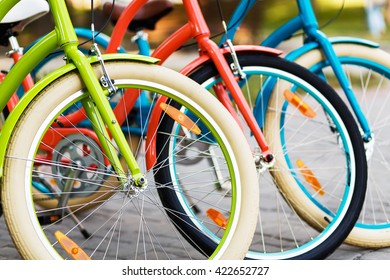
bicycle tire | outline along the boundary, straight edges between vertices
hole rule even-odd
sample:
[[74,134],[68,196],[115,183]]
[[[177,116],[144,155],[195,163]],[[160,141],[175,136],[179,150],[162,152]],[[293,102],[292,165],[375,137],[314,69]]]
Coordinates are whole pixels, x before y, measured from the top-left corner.
[[[351,86],[374,135],[374,139],[365,143],[368,163],[368,178],[366,199],[360,216],[354,228],[345,241],[348,244],[368,248],[378,248],[390,246],[390,225],[388,213],[390,213],[390,192],[387,191],[388,173],[386,172],[389,160],[387,139],[390,131],[387,120],[387,114],[390,109],[388,94],[390,87],[390,55],[382,49],[354,43],[338,43],[333,45],[334,50],[341,63],[343,68],[349,79]],[[298,58],[296,62],[316,73],[320,72],[325,74],[326,79],[348,105],[349,103],[345,95],[321,51],[314,49]]]
[[[229,129],[239,129],[237,125],[231,123],[231,116],[221,107],[220,103],[197,84],[174,71],[158,66],[119,60],[106,62],[106,68],[119,90],[128,87],[144,89],[168,96],[201,120],[208,129],[207,133],[215,137],[213,144],[217,149],[224,168],[226,178],[232,180],[232,195],[229,200],[231,214],[225,231],[218,227],[222,242],[212,254],[202,254],[192,248],[174,228],[166,214],[170,210],[162,207],[154,188],[167,187],[153,184],[153,169],[148,174],[148,188],[142,191],[128,187],[121,189],[114,184],[111,189],[115,194],[97,202],[95,206],[86,211],[71,210],[66,205],[60,204],[66,213],[61,215],[56,212],[50,213],[50,217],[58,215],[59,220],[43,223],[42,215],[53,209],[43,209],[33,201],[42,197],[35,197],[31,182],[39,175],[50,177],[65,175],[64,180],[70,181],[71,187],[76,185],[70,173],[57,173],[40,167],[49,163],[38,158],[45,142],[43,138],[50,129],[58,115],[81,99],[89,97],[76,71],[64,75],[42,90],[27,107],[18,121],[7,148],[2,189],[2,201],[5,219],[16,247],[24,259],[68,259],[71,254],[65,252],[53,236],[56,230],[60,230],[76,243],[78,249],[82,248],[91,258],[100,259],[176,258],[181,259],[194,258],[235,259],[244,257],[250,244],[255,228],[256,212],[258,205],[258,187],[255,168],[252,161],[252,156],[244,136],[239,133],[232,135]],[[76,161],[78,164],[75,172],[93,172],[100,169],[84,169],[90,165],[83,163],[80,156],[73,156],[75,151],[81,151],[73,146],[82,141],[82,155],[88,154],[88,150],[84,147],[83,134],[78,138],[68,142],[69,148],[63,143],[59,145],[64,156],[51,163],[55,166],[69,167]],[[94,64],[97,75],[101,75],[101,66]],[[197,177],[202,178],[199,169],[191,170]],[[197,138],[206,141],[201,131]],[[89,235],[83,236],[83,228],[89,231]],[[109,232],[98,233],[108,226]],[[125,239],[123,243],[119,241],[119,232],[121,238]],[[148,208],[150,212],[142,211],[143,207]],[[205,178],[203,184],[211,183]],[[153,243],[156,238],[160,243]],[[38,173],[41,169],[46,173]],[[117,217],[116,212],[123,216]],[[120,206],[131,206],[126,208]],[[61,199],[45,197],[51,199]]]
[[[267,75],[273,75],[279,79],[288,79],[290,83],[298,87],[305,87],[319,105],[315,109],[323,108],[327,112],[331,114],[337,130],[341,131],[342,145],[346,152],[339,149],[336,138],[327,146],[327,151],[318,152],[318,157],[329,158],[329,154],[333,152],[335,157],[331,163],[336,173],[338,169],[334,166],[341,167],[340,175],[343,181],[336,185],[342,190],[337,197],[342,203],[337,203],[332,209],[329,201],[328,208],[319,209],[317,200],[318,192],[308,188],[308,183],[298,173],[297,167],[290,166],[293,156],[292,150],[283,155],[283,147],[292,145],[295,138],[282,144],[276,140],[287,133],[276,133],[277,137],[270,137],[274,134],[275,127],[280,128],[279,124],[271,124],[276,120],[280,120],[281,113],[275,103],[277,94],[272,92],[265,118],[264,132],[272,151],[276,152],[276,165],[270,169],[273,179],[267,172],[260,175],[260,216],[256,234],[247,258],[252,259],[323,259],[330,255],[344,240],[352,228],[359,214],[365,194],[366,174],[365,158],[362,141],[354,119],[330,87],[307,70],[280,58],[257,53],[250,52],[246,53],[238,53],[238,60],[247,78],[263,74],[265,82]],[[213,64],[207,63],[192,72],[189,77],[208,89],[220,81],[217,71]],[[306,162],[322,181],[323,185],[327,186],[333,180],[327,175],[320,173],[325,164],[312,163],[309,156],[302,155],[303,163],[307,157]],[[185,212],[190,204],[177,202],[186,198],[176,198],[167,196],[164,202],[167,207],[176,207],[178,212]],[[286,213],[284,217],[289,217],[282,223],[276,224],[278,212],[276,206],[265,203],[272,200],[273,195]],[[322,125],[322,133],[316,140],[322,136],[328,136],[335,137],[326,121],[318,117],[312,123]],[[264,115],[261,98],[255,99],[258,92],[256,88],[255,96],[247,99],[258,100],[251,105],[257,106],[259,115],[257,115],[259,124]],[[258,155],[257,145],[252,138],[250,133],[243,124],[245,133],[251,145],[254,156]],[[274,232],[283,227],[288,234],[288,226],[295,222],[295,226],[290,235],[278,236]],[[316,222],[317,231],[307,225],[303,219],[310,219]],[[210,246],[210,239],[200,243],[206,247]],[[299,233],[302,240],[297,241],[294,235]],[[350,167],[347,171],[343,167],[350,161]],[[277,246],[277,242],[286,242],[283,246]],[[314,139],[307,136],[307,144]],[[308,199],[305,193],[311,194],[312,199]],[[170,176],[174,176],[174,172],[166,171]],[[164,189],[160,189],[160,195],[164,195]],[[308,203],[302,203],[300,199],[306,199]],[[309,208],[311,215],[304,214]],[[232,64],[231,58],[227,57],[228,63]],[[316,110],[317,114],[321,115],[321,110]],[[287,172],[279,172],[285,167]],[[303,125],[298,131],[302,133]],[[309,122],[309,117],[303,120]],[[257,170],[259,174],[264,171]],[[274,117],[273,110],[277,113]],[[284,176],[276,176],[280,173]],[[335,185],[333,191],[337,189]]]

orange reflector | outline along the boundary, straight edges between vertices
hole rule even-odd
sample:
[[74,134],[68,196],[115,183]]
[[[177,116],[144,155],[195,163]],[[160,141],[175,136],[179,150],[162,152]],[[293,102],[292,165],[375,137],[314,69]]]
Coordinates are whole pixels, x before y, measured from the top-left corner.
[[59,216],[50,216],[50,222],[54,222],[59,220]]
[[61,232],[59,231],[55,231],[55,236],[58,241],[62,247],[73,259],[78,260],[90,260],[90,257],[72,240]]
[[183,113],[177,109],[165,103],[160,103],[160,108],[166,112],[170,117],[182,125],[189,130],[197,135],[199,135],[201,132],[200,128],[187,116]]
[[310,185],[319,195],[323,196],[325,193],[320,183],[312,171],[306,166],[302,160],[297,160],[297,165],[305,179]]
[[218,211],[212,208],[209,208],[206,212],[207,215],[212,221],[223,229],[225,230],[228,222],[228,219],[222,214]]
[[316,112],[310,108],[310,106],[302,100],[299,96],[288,90],[285,90],[284,92],[284,96],[287,101],[294,106],[304,115],[309,118],[313,118],[316,116]]

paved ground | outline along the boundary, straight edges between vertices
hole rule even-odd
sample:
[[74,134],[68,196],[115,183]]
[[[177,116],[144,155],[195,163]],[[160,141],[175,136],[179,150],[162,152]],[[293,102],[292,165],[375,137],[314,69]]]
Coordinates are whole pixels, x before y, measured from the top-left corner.
[[[330,260],[390,260],[390,248],[374,249],[367,249],[350,246],[346,245],[342,245],[339,249],[335,251],[332,255],[327,258]],[[3,217],[0,217],[0,260],[14,260],[21,259],[17,251],[13,245],[5,225]],[[174,68],[178,69],[177,60],[169,60],[166,65]],[[5,60],[0,59],[0,65],[4,67]],[[181,60],[182,64],[186,61]],[[189,59],[188,57],[185,58]]]
[[[390,248],[375,249],[365,249],[346,245],[342,245],[332,255],[327,258],[330,260],[390,260]],[[4,221],[3,216],[0,220],[0,260],[19,260],[21,259],[11,240],[7,230]]]

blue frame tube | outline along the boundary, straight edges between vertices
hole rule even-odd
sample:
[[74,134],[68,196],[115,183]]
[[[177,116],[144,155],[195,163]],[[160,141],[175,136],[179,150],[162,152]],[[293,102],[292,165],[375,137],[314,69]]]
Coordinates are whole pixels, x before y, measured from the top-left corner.
[[[343,70],[340,62],[332,46],[332,43],[326,35],[319,30],[318,22],[315,13],[309,0],[296,0],[297,6],[298,4],[299,15],[293,18],[272,32],[260,45],[274,48],[284,41],[290,38],[299,30],[303,30],[307,37],[305,43],[313,42],[317,42],[319,47],[323,50],[328,61],[353,110],[363,131],[365,136],[365,140],[369,140],[372,134],[367,120],[360,108],[360,106],[352,90],[348,79]],[[255,0],[241,0],[233,14],[228,26],[228,38],[233,40],[236,31],[246,15],[255,2]],[[219,44],[221,44],[226,41],[226,35],[224,35]]]

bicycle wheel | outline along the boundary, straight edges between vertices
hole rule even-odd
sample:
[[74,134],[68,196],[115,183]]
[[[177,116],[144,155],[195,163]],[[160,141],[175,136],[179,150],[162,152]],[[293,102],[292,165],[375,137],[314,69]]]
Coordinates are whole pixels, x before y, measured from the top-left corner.
[[[390,129],[388,113],[390,109],[390,101],[389,97],[390,85],[390,55],[381,49],[349,43],[351,44],[334,44],[334,49],[349,79],[353,91],[360,105],[362,112],[368,120],[370,128],[373,133],[373,138],[365,143],[366,155],[368,162],[368,178],[366,199],[360,216],[354,228],[346,240],[348,244],[371,248],[390,246],[390,190],[388,186],[390,155],[388,151],[389,144],[388,139]],[[314,50],[300,57],[296,62],[316,73],[321,73],[345,102],[349,104],[343,91],[340,87],[329,64],[320,51]]]
[[[125,61],[111,61],[106,63],[106,68],[120,93],[131,87],[130,94],[139,94],[143,90],[148,90],[153,98],[163,95],[169,98],[164,104],[163,119],[168,115],[177,120],[176,127],[195,135],[187,145],[174,153],[190,151],[196,148],[197,143],[209,143],[215,150],[215,159],[220,167],[223,179],[231,182],[232,189],[231,196],[219,198],[225,202],[220,204],[230,215],[224,229],[207,220],[197,220],[204,228],[218,236],[221,241],[211,254],[195,250],[180,234],[166,213],[174,214],[173,210],[163,206],[158,198],[157,189],[166,188],[179,192],[171,182],[165,185],[158,184],[153,180],[154,170],[145,170],[147,188],[134,188],[130,174],[125,175],[129,183],[120,184],[106,162],[97,160],[100,144],[84,133],[87,129],[75,124],[57,121],[67,113],[69,108],[79,107],[82,100],[89,97],[75,71],[64,75],[43,90],[26,108],[16,126],[8,147],[5,163],[2,192],[2,200],[5,219],[15,245],[25,259],[65,259],[77,256],[82,250],[92,259],[192,259],[203,258],[224,259],[243,258],[249,246],[255,229],[256,213],[258,206],[258,186],[251,153],[245,138],[217,100],[208,94],[197,84],[174,71],[157,66]],[[204,161],[200,160],[181,175],[186,183],[207,186],[214,183],[216,177],[205,166]],[[66,203],[69,195],[99,193],[98,197],[90,203],[70,206]],[[142,153],[148,151],[149,147],[145,147],[141,138],[134,151],[141,168],[145,168],[145,158]],[[37,181],[54,190],[51,194],[41,193],[32,187]],[[56,200],[56,207],[44,208],[37,204],[39,200]],[[188,192],[194,199],[206,193]],[[61,129],[76,129],[75,133],[64,136],[66,131]],[[100,65],[94,65],[98,76],[102,75]],[[61,139],[52,145],[53,136]],[[195,214],[189,213],[189,219],[196,219]],[[202,123],[203,131],[196,129]],[[117,145],[108,139],[108,144]],[[236,134],[228,133],[232,128]],[[206,234],[198,230],[197,235]],[[182,135],[183,142],[188,136]],[[158,154],[159,162],[164,161]],[[82,211],[84,206],[90,209]],[[161,133],[158,127],[156,134]],[[211,194],[215,198],[219,194]],[[100,130],[94,127],[96,133]],[[104,189],[99,188],[104,183]],[[79,186],[87,182],[84,187]]]
[[[331,88],[305,69],[278,58],[255,53],[239,53],[238,58],[247,79],[241,81],[243,91],[259,123],[263,128],[271,149],[275,153],[276,159],[275,165],[268,170],[258,162],[260,151],[249,130],[242,124],[256,162],[260,183],[260,209],[257,230],[247,257],[251,259],[316,259],[325,258],[339,246],[352,228],[358,216],[365,195],[366,172],[365,159],[362,141],[353,118]],[[220,80],[214,66],[210,63],[203,65],[189,76],[210,91]],[[180,194],[179,198],[169,195],[163,200],[166,207],[176,208],[178,212],[185,213],[197,206],[198,216],[208,210],[189,202],[185,194]],[[174,171],[166,170],[167,180],[174,180]],[[228,193],[229,188],[220,183],[219,189]],[[309,226],[305,220],[315,221],[315,228]],[[208,247],[208,241],[197,243]],[[264,101],[270,93],[270,102]],[[228,57],[228,63],[233,63]],[[160,188],[160,193],[166,192]],[[298,101],[303,100],[302,106]]]

